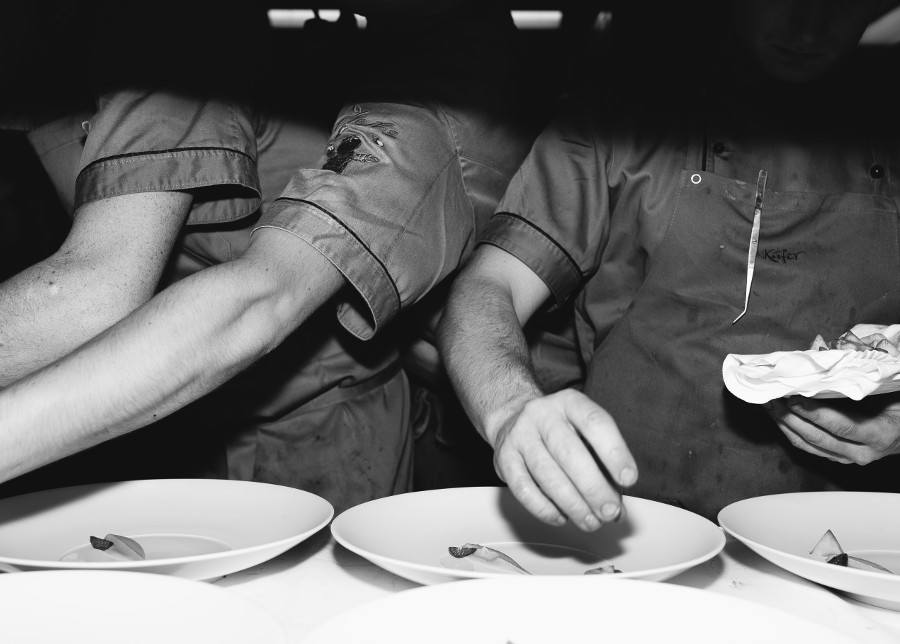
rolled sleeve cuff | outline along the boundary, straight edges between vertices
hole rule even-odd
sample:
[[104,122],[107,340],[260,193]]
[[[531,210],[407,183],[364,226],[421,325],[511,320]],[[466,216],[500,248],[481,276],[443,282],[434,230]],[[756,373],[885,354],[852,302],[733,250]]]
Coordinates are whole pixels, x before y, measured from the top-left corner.
[[548,234],[527,220],[513,213],[501,212],[494,215],[478,242],[482,244],[491,244],[511,254],[525,264],[541,278],[549,288],[557,304],[561,305],[582,286],[584,279],[581,272],[573,258]]
[[328,210],[312,202],[281,197],[273,203],[256,228],[279,228],[303,240],[317,250],[337,268],[359,295],[361,300],[348,300],[339,303],[337,313],[341,325],[349,332],[361,340],[367,340],[371,338],[397,315],[400,308],[400,297],[398,289],[385,266],[362,239],[344,225]]
[[81,170],[76,181],[75,209],[93,201],[132,193],[189,190],[216,187],[231,188],[226,193],[207,200],[202,195],[196,198],[187,224],[221,223],[238,220],[258,210],[261,204],[261,194],[254,160],[246,154],[230,148],[204,148],[176,149],[143,153],[120,155],[98,159]]

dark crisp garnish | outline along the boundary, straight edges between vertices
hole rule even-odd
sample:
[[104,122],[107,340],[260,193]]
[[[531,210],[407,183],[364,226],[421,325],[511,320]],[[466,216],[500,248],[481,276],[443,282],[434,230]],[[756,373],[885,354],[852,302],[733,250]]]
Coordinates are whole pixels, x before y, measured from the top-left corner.
[[100,538],[93,536],[89,536],[90,542],[93,548],[103,551],[107,550],[114,545],[112,541]]
[[832,557],[827,560],[827,563],[847,567],[848,565],[848,556],[845,552]]
[[455,558],[463,558],[468,556],[476,552],[477,548],[473,547],[449,547],[448,550],[451,555]]

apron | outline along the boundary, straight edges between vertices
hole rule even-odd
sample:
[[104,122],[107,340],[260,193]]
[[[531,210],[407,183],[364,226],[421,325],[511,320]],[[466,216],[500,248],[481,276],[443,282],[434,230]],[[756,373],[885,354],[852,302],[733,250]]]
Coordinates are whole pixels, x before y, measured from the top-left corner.
[[[875,195],[760,191],[755,176],[744,182],[705,172],[683,171],[669,227],[632,305],[593,354],[585,391],[614,416],[637,461],[640,481],[627,493],[675,504],[713,519],[724,506],[739,499],[780,492],[837,489],[879,489],[900,491],[900,485],[884,460],[864,467],[838,464],[793,448],[762,407],[742,402],[725,390],[720,371],[727,353],[752,354],[808,348],[816,334],[832,338],[859,322],[895,322],[900,312],[898,218],[892,199]],[[748,256],[757,197],[761,197],[757,250],[750,292],[747,296]]]

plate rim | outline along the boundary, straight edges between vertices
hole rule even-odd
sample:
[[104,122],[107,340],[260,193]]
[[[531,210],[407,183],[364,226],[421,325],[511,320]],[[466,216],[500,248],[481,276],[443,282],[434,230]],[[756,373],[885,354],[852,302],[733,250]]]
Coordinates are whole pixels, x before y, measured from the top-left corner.
[[86,562],[63,561],[44,559],[25,559],[7,556],[0,552],[0,563],[12,566],[23,566],[40,570],[98,570],[137,571],[141,569],[207,562],[256,553],[261,551],[282,548],[286,549],[300,542],[319,531],[331,522],[335,513],[333,505],[325,499],[315,494],[298,488],[263,482],[223,479],[182,479],[139,479],[61,487],[37,491],[0,499],[0,503],[34,495],[50,495],[55,492],[92,488],[101,489],[124,485],[165,482],[171,484],[187,481],[191,482],[202,481],[204,485],[209,483],[218,484],[250,484],[254,486],[267,486],[287,490],[291,493],[299,493],[313,503],[325,503],[321,510],[327,510],[325,520],[317,523],[315,527],[296,534],[273,541],[246,547],[204,554],[134,561]]
[[[787,552],[759,542],[741,534],[732,527],[727,526],[723,520],[722,515],[740,505],[752,502],[762,502],[768,499],[792,497],[833,495],[838,496],[890,496],[900,500],[900,493],[838,490],[828,491],[789,492],[751,497],[733,502],[720,510],[717,517],[719,524],[724,531],[753,550],[778,567],[809,581],[841,591],[882,600],[900,601],[900,573],[888,577],[883,573],[846,567],[837,567],[828,563]],[[838,584],[801,574],[764,555],[763,552],[804,565],[808,565],[823,573],[822,577],[829,577],[836,574],[851,581],[875,580],[880,584],[896,585],[897,589],[890,597],[882,593],[872,593],[868,591],[860,591],[852,584]]]
[[[436,490],[426,490],[373,500],[346,510],[337,516],[331,523],[330,530],[334,539],[344,547],[358,555],[382,567],[391,566],[388,570],[399,576],[404,576],[393,571],[394,567],[408,569],[423,573],[437,574],[457,580],[498,578],[509,577],[509,573],[499,572],[458,570],[400,560],[370,552],[351,543],[339,533],[342,524],[347,521],[346,516],[356,508],[381,501],[387,502],[399,496],[459,490],[499,492],[506,488],[499,486],[472,486],[457,488],[443,488]],[[667,504],[649,499],[627,495],[622,496],[631,503],[654,505],[661,505],[674,510],[688,513],[699,521],[708,524],[710,537],[715,534],[715,545],[708,551],[685,562],[646,570],[618,573],[614,578],[641,580],[645,577],[666,575],[670,577],[706,562],[719,555],[726,544],[726,536],[721,526],[698,514]],[[539,574],[535,577],[548,577],[573,578],[579,575],[555,574]]]
[[[780,615],[784,619],[799,625],[809,625],[814,631],[834,634],[834,642],[853,642],[851,638],[843,632],[824,626],[808,618],[788,612],[766,604],[737,596],[684,585],[655,582],[643,579],[626,579],[622,581],[612,581],[619,576],[595,576],[539,575],[530,577],[509,575],[502,575],[497,577],[459,580],[463,584],[471,584],[465,588],[470,591],[472,584],[496,586],[498,591],[515,584],[533,584],[537,586],[556,586],[564,584],[580,585],[611,584],[626,583],[631,592],[642,594],[648,592],[663,595],[677,595],[693,597],[714,597],[712,601],[720,605],[742,606],[749,607],[753,613],[763,615]],[[424,585],[388,595],[355,607],[323,622],[310,631],[303,640],[317,643],[331,641],[327,632],[337,624],[347,624],[361,621],[357,618],[375,612],[384,612],[386,606],[403,605],[413,592],[416,596],[451,594],[465,592],[457,582]],[[620,586],[616,590],[608,592],[622,591]]]
[[189,589],[191,593],[198,593],[206,595],[210,598],[210,605],[215,606],[221,602],[212,602],[227,597],[226,601],[234,605],[240,605],[267,623],[269,629],[280,634],[282,643],[288,644],[288,629],[278,616],[258,602],[237,593],[232,593],[223,587],[172,575],[150,575],[142,572],[126,570],[117,570],[114,574],[102,569],[87,569],[75,571],[58,569],[42,569],[40,570],[5,573],[0,574],[0,587],[16,582],[3,580],[27,579],[46,578],[48,583],[58,579],[70,580],[75,576],[100,579],[102,574],[104,582],[108,583],[111,578],[117,581],[128,580],[127,584],[139,584],[156,583],[168,588]]

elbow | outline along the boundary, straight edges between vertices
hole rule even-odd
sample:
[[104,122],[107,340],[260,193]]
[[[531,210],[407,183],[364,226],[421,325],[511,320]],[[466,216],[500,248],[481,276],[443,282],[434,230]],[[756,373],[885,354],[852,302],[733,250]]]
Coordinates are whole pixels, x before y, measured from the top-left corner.
[[90,274],[85,275],[60,273],[52,270],[30,284],[22,294],[23,309],[40,312],[41,317],[59,320],[59,328],[64,328],[74,336],[92,337],[118,322],[144,303],[151,297],[152,293],[130,288],[126,285],[109,283],[92,279]]
[[290,333],[295,327],[290,315],[291,302],[276,290],[252,292],[246,299],[233,301],[235,313],[226,315],[221,326],[217,324],[218,332],[211,334],[212,346],[210,350],[225,347],[228,352],[234,355],[234,359],[242,368],[257,361],[275,349]]
[[232,317],[237,326],[231,334],[243,351],[257,359],[271,352],[308,319],[332,293],[327,285],[318,283],[314,280],[301,284],[292,279],[288,279],[270,266],[261,270],[259,266],[249,266],[235,261],[233,268],[244,294],[243,298],[234,295],[234,305],[238,308],[237,315]]
[[344,286],[345,281],[341,273],[319,252],[304,242],[278,231],[269,231],[254,236],[245,254],[224,270],[230,271],[246,294],[252,308],[257,310],[258,323],[268,328],[271,341],[266,344],[269,352],[301,325]]
[[278,346],[307,319],[308,315],[305,310],[305,301],[301,294],[282,288],[276,288],[264,294],[257,303],[256,324],[259,335],[264,341],[260,347],[263,355],[269,353]]

